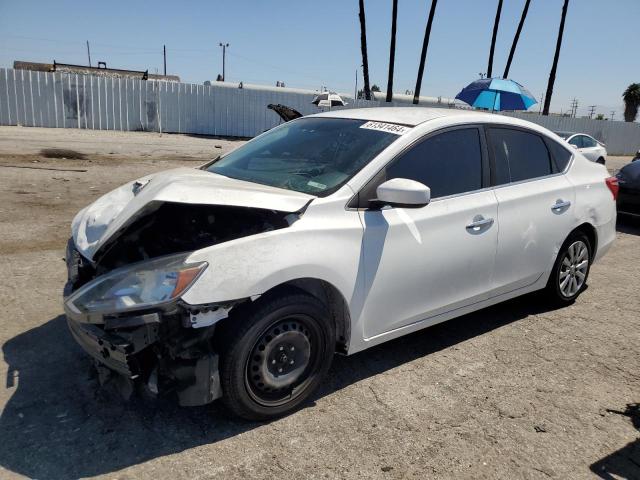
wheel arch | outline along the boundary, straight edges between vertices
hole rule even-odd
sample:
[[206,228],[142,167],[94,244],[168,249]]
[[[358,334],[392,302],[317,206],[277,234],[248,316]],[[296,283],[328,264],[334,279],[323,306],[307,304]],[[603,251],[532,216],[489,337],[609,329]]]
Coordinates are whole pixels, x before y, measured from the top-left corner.
[[312,296],[321,302],[326,306],[335,328],[336,336],[335,352],[347,354],[351,333],[351,319],[349,306],[344,296],[339,289],[329,282],[318,278],[306,277],[288,280],[270,288],[253,301],[246,301],[235,307],[229,318],[222,320],[221,323],[231,321],[234,316],[243,314],[246,309],[255,308],[259,303],[271,298],[297,292],[302,292]]
[[597,250],[598,244],[598,239],[597,232],[594,226],[588,222],[584,222],[573,229],[567,237],[568,239],[573,233],[580,232],[586,235],[592,249],[591,254],[591,262],[595,258]]

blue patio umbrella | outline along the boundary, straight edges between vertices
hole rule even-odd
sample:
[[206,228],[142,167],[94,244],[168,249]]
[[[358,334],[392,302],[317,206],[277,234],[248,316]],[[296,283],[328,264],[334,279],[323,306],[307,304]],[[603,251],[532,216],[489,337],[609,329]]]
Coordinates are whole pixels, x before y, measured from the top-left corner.
[[528,90],[518,83],[512,80],[496,78],[483,78],[473,82],[463,89],[455,98],[465,102],[474,107],[489,109],[493,111],[508,110],[526,110],[531,106],[537,103],[534,97]]

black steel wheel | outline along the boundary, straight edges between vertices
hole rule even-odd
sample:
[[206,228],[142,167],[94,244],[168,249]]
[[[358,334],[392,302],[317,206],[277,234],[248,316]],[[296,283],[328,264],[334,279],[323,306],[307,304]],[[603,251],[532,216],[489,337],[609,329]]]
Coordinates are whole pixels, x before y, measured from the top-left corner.
[[298,293],[261,301],[241,318],[233,318],[227,323],[220,368],[223,400],[227,407],[240,417],[251,420],[264,420],[277,417],[291,412],[307,399],[316,389],[330,366],[335,347],[335,335],[333,324],[321,302],[309,295]]

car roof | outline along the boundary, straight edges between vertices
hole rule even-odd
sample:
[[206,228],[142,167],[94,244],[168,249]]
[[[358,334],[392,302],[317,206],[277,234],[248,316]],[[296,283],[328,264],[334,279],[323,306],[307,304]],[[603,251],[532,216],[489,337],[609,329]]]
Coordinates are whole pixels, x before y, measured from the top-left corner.
[[421,123],[437,118],[451,116],[475,114],[483,115],[481,113],[468,110],[460,110],[444,108],[408,107],[373,107],[371,108],[343,109],[332,110],[312,115],[309,115],[313,117],[338,118],[353,119],[373,121],[395,123],[411,126],[415,126]]
[[563,138],[568,138],[577,134],[576,132],[562,131],[554,131],[554,133]]
[[534,123],[518,118],[487,112],[463,109],[436,108],[420,107],[373,107],[371,108],[347,109],[338,109],[311,115],[307,117],[352,119],[382,122],[395,123],[413,127],[425,122],[436,119],[451,118],[459,122],[479,122],[518,126],[549,133],[548,130]]

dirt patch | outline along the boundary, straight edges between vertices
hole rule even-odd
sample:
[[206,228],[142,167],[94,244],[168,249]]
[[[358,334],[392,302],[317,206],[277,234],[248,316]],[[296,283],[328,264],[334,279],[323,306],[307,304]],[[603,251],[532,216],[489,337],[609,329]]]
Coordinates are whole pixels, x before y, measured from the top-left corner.
[[82,160],[86,159],[86,155],[82,153],[73,150],[67,149],[49,148],[40,150],[40,155],[46,158],[58,158],[63,159]]

